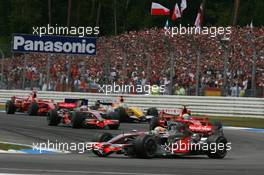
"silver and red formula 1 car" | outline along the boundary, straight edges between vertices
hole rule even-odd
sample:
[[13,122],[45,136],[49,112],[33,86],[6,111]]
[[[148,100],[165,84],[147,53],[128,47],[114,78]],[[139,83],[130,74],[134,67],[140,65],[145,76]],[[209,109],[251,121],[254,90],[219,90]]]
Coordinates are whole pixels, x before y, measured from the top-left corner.
[[149,132],[134,132],[123,134],[118,135],[114,137],[110,133],[105,133],[97,135],[91,143],[92,147],[92,152],[100,157],[105,157],[110,155],[114,153],[119,154],[123,154],[129,157],[145,158],[164,157],[178,156],[195,155],[206,155],[210,158],[217,159],[221,159],[225,157],[227,153],[227,151],[231,149],[231,143],[228,143],[224,135],[220,132],[210,135],[205,135],[192,132],[184,123],[178,122],[173,122],[166,128],[159,130],[153,130]]
[[47,117],[48,125],[51,126],[56,126],[61,123],[61,124],[70,126],[73,128],[79,128],[83,127],[90,128],[96,128],[103,129],[107,128],[112,129],[118,129],[120,124],[118,120],[105,119],[104,116],[105,114],[98,112],[100,111],[90,110],[88,107],[88,100],[84,99],[65,99],[65,101],[63,102],[58,103],[56,109],[50,110]]

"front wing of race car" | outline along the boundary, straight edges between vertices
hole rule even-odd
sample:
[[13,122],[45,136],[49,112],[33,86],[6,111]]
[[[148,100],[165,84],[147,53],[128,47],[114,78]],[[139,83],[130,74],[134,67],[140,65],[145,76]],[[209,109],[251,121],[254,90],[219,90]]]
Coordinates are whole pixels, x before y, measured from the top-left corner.
[[88,143],[92,145],[92,149],[93,153],[94,153],[98,156],[100,157],[104,157],[109,155],[113,153],[117,153],[121,154],[124,153],[125,148],[132,145],[127,144],[113,144],[105,142],[96,142],[92,143]]
[[111,129],[118,129],[118,128],[120,124],[118,120],[110,120],[106,119],[102,120],[92,119],[84,119],[83,124],[86,126],[91,127],[102,128],[109,127]]

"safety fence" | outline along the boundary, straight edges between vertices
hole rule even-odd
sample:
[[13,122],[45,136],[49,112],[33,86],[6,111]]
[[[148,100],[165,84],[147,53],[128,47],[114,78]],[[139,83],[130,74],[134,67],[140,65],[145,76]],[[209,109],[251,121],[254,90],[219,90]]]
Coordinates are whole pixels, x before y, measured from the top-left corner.
[[[156,107],[160,110],[170,110],[177,109],[182,107],[182,105],[187,105],[193,114],[200,115],[216,116],[231,117],[251,117],[264,118],[264,98],[253,98],[225,97],[218,97],[196,96],[172,96],[138,95],[127,95],[123,94],[125,102],[128,106],[135,106],[145,110],[151,107]],[[105,100],[107,101],[116,100],[119,95],[116,94],[110,95],[91,93],[65,92],[38,91],[38,98],[47,99],[52,99],[56,102],[62,101],[66,98],[85,98],[89,100],[89,105],[93,105],[96,100]],[[8,100],[13,96],[25,97],[29,95],[31,91],[11,90],[0,90],[0,103],[4,104]]]

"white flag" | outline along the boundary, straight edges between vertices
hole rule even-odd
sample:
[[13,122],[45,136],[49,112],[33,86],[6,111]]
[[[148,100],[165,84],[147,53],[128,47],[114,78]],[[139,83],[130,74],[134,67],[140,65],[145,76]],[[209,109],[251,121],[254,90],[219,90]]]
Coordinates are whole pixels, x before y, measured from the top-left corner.
[[181,14],[187,7],[187,0],[182,0],[181,3]]
[[173,11],[172,20],[176,20],[177,18],[181,18],[181,13],[179,9],[177,2]]
[[202,24],[203,12],[203,6],[201,3],[200,8],[195,21],[195,25],[194,23],[195,26],[200,28]]

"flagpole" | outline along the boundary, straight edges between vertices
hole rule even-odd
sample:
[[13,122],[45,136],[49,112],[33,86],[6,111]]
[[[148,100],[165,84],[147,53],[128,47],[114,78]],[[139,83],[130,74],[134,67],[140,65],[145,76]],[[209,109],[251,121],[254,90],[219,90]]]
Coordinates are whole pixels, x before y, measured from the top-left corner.
[[224,52],[224,64],[223,77],[223,81],[222,94],[223,96],[227,96],[228,95],[227,90],[228,92],[227,85],[227,74],[228,64],[229,48],[228,50],[229,46],[228,48],[229,39],[224,37],[225,38],[221,38],[220,41],[221,47],[223,48]]
[[201,65],[201,52],[200,47],[198,42],[194,37],[193,39],[193,46],[196,51],[197,51],[196,54],[197,59],[196,62],[197,60],[196,65],[196,73],[195,77],[196,81],[195,91],[195,95],[198,96],[200,95],[199,86],[200,88],[199,84],[200,86],[200,73],[201,67],[200,69]]
[[237,24],[239,12],[240,4],[240,0],[234,0],[234,11],[233,22],[233,26],[236,26]]
[[201,27],[204,23],[205,12],[206,0],[203,0],[202,3],[202,18]]
[[117,13],[116,0],[114,0],[114,27],[115,35],[117,35]]

